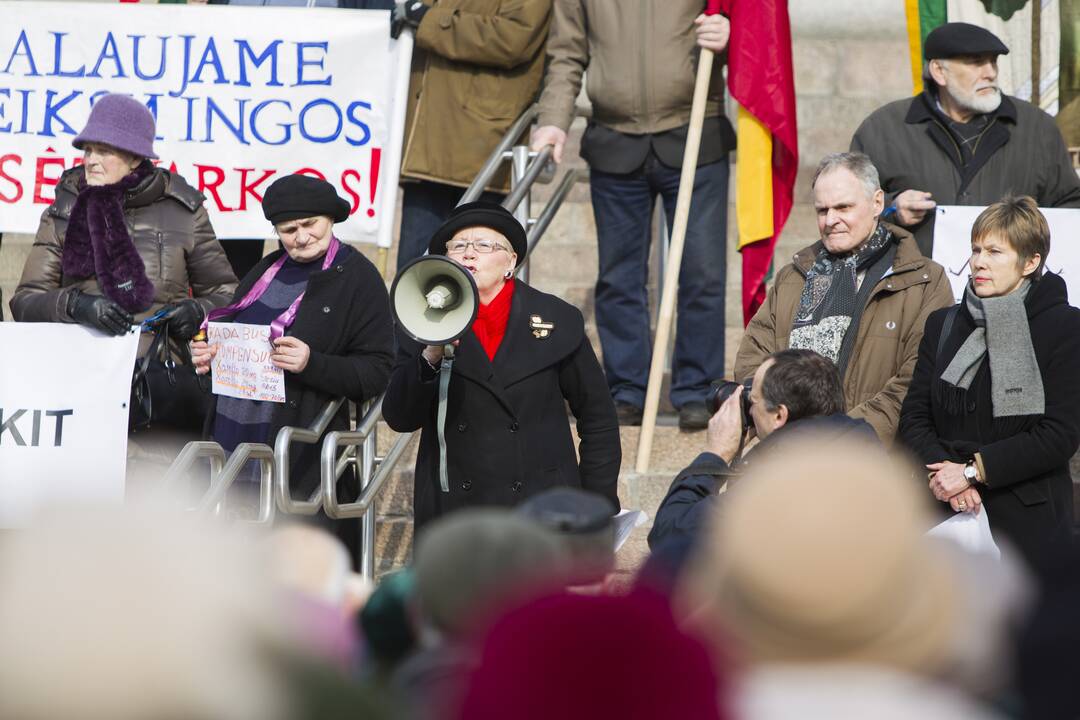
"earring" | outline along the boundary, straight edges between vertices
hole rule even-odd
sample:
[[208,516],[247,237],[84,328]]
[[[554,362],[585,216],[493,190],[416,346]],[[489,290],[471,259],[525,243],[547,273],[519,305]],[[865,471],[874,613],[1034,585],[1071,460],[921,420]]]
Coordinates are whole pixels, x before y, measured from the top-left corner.
[[509,269],[504,273],[504,279],[510,279],[513,275],[513,271]]

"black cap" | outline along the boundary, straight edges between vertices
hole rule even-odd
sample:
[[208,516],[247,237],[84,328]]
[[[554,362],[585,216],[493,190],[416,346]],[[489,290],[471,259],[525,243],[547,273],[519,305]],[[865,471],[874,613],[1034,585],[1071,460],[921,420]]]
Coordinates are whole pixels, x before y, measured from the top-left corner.
[[307,175],[293,174],[276,179],[265,191],[262,205],[265,218],[275,225],[281,223],[302,218],[318,216],[328,216],[335,222],[345,221],[349,216],[350,204],[339,196],[333,186],[326,181]]
[[1008,55],[1009,48],[995,35],[984,28],[969,23],[953,22],[941,25],[928,34],[923,46],[925,60],[953,58],[958,56],[991,54],[996,55]]
[[559,534],[582,534],[596,532],[611,526],[615,512],[615,507],[608,499],[598,494],[570,487],[557,487],[545,491],[529,499],[518,508],[519,512],[550,530]]
[[486,201],[476,201],[461,205],[454,209],[446,220],[433,235],[429,244],[429,253],[433,255],[446,255],[446,245],[458,231],[471,227],[488,227],[504,235],[510,243],[517,256],[517,266],[526,258],[528,244],[526,233],[520,222],[507,210],[498,204]]

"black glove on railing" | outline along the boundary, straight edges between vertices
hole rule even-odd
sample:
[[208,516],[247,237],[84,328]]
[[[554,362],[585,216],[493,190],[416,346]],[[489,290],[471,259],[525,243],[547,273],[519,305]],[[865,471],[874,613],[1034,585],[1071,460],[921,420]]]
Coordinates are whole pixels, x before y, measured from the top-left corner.
[[196,335],[205,316],[205,312],[199,303],[191,298],[182,301],[170,309],[162,318],[162,322],[168,322],[170,333],[176,340],[187,341]]
[[104,297],[85,293],[76,290],[72,292],[71,296],[68,302],[68,314],[78,323],[98,329],[110,335],[121,336],[130,331],[134,321],[133,316],[114,302]]
[[418,27],[423,17],[430,8],[420,0],[405,0],[396,4],[391,15],[391,38],[397,39],[406,24],[413,27]]

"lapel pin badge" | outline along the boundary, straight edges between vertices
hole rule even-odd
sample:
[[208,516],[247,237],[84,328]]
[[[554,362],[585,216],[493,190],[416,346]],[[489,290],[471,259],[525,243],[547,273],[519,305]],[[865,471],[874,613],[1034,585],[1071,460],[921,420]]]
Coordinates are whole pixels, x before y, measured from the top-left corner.
[[530,327],[535,338],[540,339],[544,339],[548,337],[554,329],[554,323],[546,322],[538,315],[532,315],[530,319]]

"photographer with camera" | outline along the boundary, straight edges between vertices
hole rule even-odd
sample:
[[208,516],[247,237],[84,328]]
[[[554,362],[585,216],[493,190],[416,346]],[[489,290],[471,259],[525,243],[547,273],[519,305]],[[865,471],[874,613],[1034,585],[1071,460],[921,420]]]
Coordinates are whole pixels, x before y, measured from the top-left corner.
[[[705,449],[691,464],[676,476],[657,512],[648,540],[651,550],[672,539],[693,540],[711,508],[721,505],[720,495],[730,477],[737,475],[763,452],[782,451],[783,446],[811,437],[818,442],[829,443],[843,437],[880,444],[873,427],[864,420],[846,416],[842,382],[837,366],[822,355],[807,349],[787,349],[772,354],[760,365],[749,383],[714,382],[709,404],[712,416],[708,424]],[[740,454],[747,442],[755,437],[760,441],[740,458]]]

